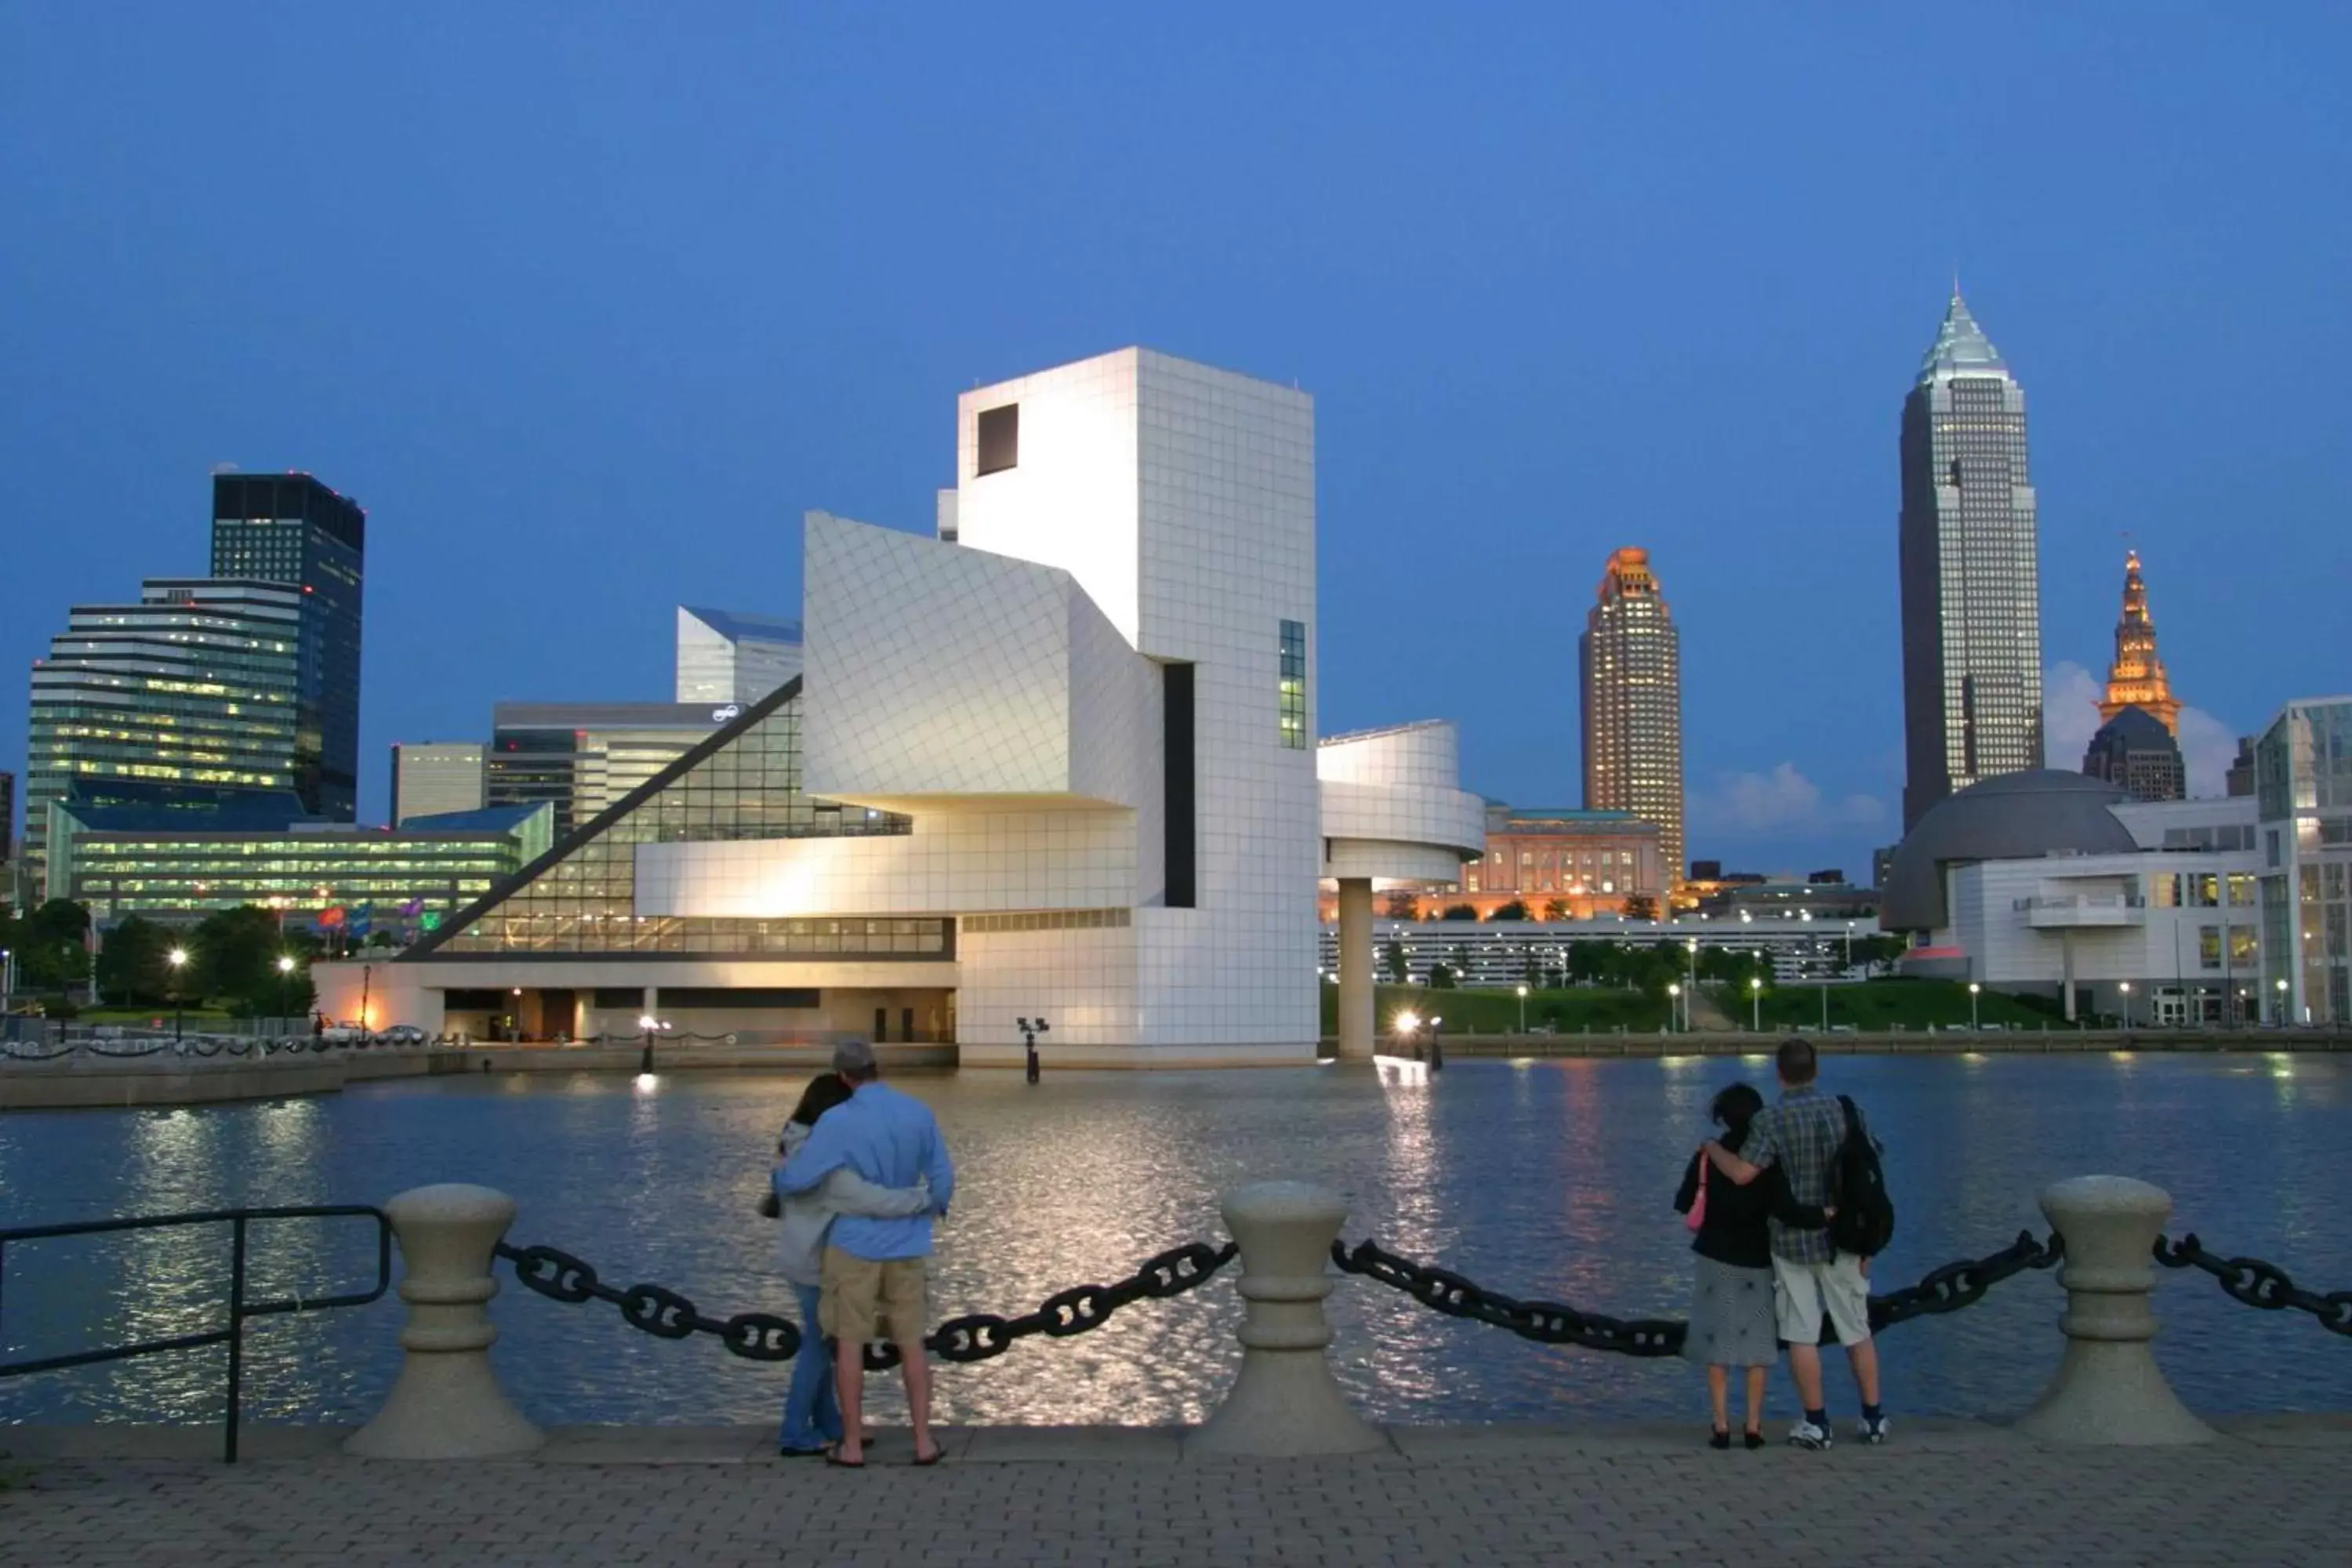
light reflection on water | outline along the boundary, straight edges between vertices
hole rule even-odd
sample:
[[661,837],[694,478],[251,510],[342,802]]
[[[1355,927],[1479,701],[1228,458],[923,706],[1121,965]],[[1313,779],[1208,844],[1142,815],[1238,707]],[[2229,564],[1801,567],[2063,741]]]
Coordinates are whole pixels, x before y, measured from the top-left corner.
[[[1351,1205],[1347,1233],[1436,1260],[1509,1293],[1628,1316],[1683,1313],[1688,1239],[1667,1203],[1717,1089],[1761,1064],[1685,1059],[1454,1062],[1440,1074],[1346,1068],[1216,1074],[978,1074],[902,1080],[938,1109],[961,1167],[958,1203],[934,1266],[933,1312],[1017,1314],[1069,1285],[1116,1280],[1152,1251],[1219,1234],[1216,1194],[1249,1179],[1299,1178],[1333,1185]],[[379,1085],[331,1098],[194,1110],[17,1113],[0,1118],[0,1225],[250,1205],[375,1201],[427,1181],[478,1180],[517,1195],[516,1237],[578,1252],[615,1282],[662,1281],[714,1312],[792,1309],[772,1268],[773,1226],[753,1212],[775,1134],[800,1079],[671,1073],[646,1087],[626,1077],[506,1075]],[[2347,1065],[2320,1058],[1837,1058],[1830,1068],[1885,1138],[1902,1226],[1878,1279],[1903,1284],[1956,1256],[1990,1251],[2041,1220],[2032,1194],[2053,1178],[2095,1170],[2146,1175],[2174,1192],[2179,1220],[2219,1249],[2270,1258],[2323,1289],[2352,1284],[2352,1224],[2323,1173],[2347,1100]],[[1360,1279],[1340,1279],[1331,1300],[1340,1376],[1377,1416],[1418,1421],[1651,1416],[1691,1409],[1699,1384],[1685,1367],[1538,1347],[1432,1313]],[[1154,1423],[1199,1419],[1232,1376],[1238,1305],[1227,1276],[1185,1300],[1135,1305],[1100,1331],[940,1373],[941,1406],[955,1421]],[[780,1398],[784,1372],[628,1331],[610,1308],[562,1306],[509,1281],[494,1307],[503,1374],[528,1413],[545,1422],[765,1420]],[[111,1337],[185,1332],[219,1322],[227,1233],[188,1230],[12,1248],[0,1355],[52,1354]],[[2227,1409],[2352,1408],[2352,1350],[2298,1317],[2241,1309],[2196,1275],[2162,1280],[2159,1355],[2191,1404]],[[2056,1360],[2056,1287],[2032,1275],[1963,1315],[1907,1324],[1887,1341],[1890,1400],[1906,1410],[2000,1412],[2027,1404]],[[375,1407],[394,1370],[397,1306],[254,1326],[246,1394],[254,1419],[360,1419]],[[215,1420],[222,1363],[216,1351],[0,1384],[0,1419]],[[371,1231],[349,1226],[257,1225],[251,1248],[256,1297],[350,1289],[373,1276]]]

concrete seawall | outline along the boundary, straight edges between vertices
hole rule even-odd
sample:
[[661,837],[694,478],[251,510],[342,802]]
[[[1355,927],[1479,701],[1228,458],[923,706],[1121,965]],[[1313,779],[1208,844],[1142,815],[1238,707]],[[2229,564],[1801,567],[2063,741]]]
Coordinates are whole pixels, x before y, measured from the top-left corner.
[[[2165,1029],[2130,1030],[1969,1031],[1801,1032],[1822,1054],[1941,1055],[2029,1055],[2144,1053],[2352,1053],[2352,1031],[2335,1029]],[[1771,1053],[1792,1033],[1733,1031],[1664,1034],[1471,1035],[1441,1037],[1446,1054],[1467,1058],[1584,1058],[1737,1057]]]

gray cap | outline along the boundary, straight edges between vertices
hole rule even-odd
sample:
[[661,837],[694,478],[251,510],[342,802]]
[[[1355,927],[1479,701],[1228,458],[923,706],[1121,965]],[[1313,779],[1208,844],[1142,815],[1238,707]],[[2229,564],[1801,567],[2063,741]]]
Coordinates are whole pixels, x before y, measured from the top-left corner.
[[866,1040],[853,1038],[837,1043],[834,1049],[832,1062],[835,1072],[845,1077],[871,1076],[877,1069],[877,1061],[872,1046]]

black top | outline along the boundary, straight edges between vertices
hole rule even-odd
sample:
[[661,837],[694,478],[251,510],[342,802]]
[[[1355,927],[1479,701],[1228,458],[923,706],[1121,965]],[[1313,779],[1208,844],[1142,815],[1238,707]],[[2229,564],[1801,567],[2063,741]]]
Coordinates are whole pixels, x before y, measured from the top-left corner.
[[[1708,1191],[1705,1214],[1692,1247],[1702,1256],[1736,1267],[1760,1268],[1771,1267],[1768,1218],[1778,1216],[1784,1225],[1804,1229],[1820,1229],[1828,1223],[1821,1208],[1795,1204],[1778,1162],[1744,1187],[1709,1164],[1706,1173]],[[1696,1198],[1698,1166],[1705,1157],[1696,1155],[1685,1162],[1682,1180],[1674,1203],[1677,1213],[1687,1214]],[[1746,1142],[1746,1127],[1720,1141],[1735,1154]]]

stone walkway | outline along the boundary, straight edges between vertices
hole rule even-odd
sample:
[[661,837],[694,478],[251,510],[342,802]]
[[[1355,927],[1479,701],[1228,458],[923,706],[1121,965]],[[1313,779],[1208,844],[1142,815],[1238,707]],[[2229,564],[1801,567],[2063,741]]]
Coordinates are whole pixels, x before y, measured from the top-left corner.
[[772,1457],[764,1431],[616,1428],[564,1431],[533,1461],[408,1466],[346,1460],[332,1453],[339,1433],[317,1429],[249,1432],[248,1459],[233,1468],[202,1457],[217,1435],[190,1430],[0,1428],[11,1486],[0,1494],[0,1564],[65,1568],[98,1564],[320,1565],[680,1563],[704,1568],[789,1564],[2342,1564],[2352,1562],[2352,1418],[2270,1417],[2227,1423],[2228,1441],[2193,1450],[2051,1449],[1979,1423],[1908,1421],[1887,1448],[1713,1453],[1658,1426],[1575,1432],[1533,1427],[1392,1428],[1391,1452],[1359,1459],[1255,1463],[1187,1458],[1177,1434],[1142,1430],[988,1429],[952,1434],[947,1466],[916,1470],[904,1436],[886,1435],[862,1475]]

